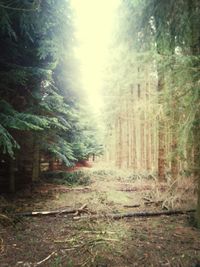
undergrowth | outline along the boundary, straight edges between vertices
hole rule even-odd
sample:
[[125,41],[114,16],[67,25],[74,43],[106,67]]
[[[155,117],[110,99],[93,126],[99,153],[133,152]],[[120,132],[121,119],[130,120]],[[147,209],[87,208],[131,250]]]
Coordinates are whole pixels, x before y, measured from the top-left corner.
[[155,180],[156,178],[156,174],[152,172],[153,173],[141,172],[136,172],[129,170],[122,170],[114,168],[112,169],[107,168],[105,169],[101,169],[91,170],[91,173],[96,177],[101,179],[101,180],[109,178],[109,177],[113,179],[114,176],[116,180],[121,181],[130,181],[130,182],[142,179],[149,180]]
[[91,178],[89,174],[87,172],[83,171],[66,172],[64,171],[55,171],[53,172],[47,172],[43,173],[43,176],[45,180],[51,183],[62,185],[72,186],[81,185],[87,185],[91,184]]

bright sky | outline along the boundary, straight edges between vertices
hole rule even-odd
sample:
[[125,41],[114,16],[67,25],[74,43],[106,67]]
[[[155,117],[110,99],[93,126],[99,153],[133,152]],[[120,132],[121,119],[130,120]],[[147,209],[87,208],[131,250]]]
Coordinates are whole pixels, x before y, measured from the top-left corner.
[[115,10],[118,5],[119,0],[71,0],[76,16],[76,20],[77,36],[80,44],[76,52],[81,62],[81,66],[82,82],[85,89],[87,93],[89,102],[96,113],[100,110],[102,104],[101,91],[103,76],[103,67],[105,66],[107,55],[107,50],[109,43],[111,40],[111,35]]

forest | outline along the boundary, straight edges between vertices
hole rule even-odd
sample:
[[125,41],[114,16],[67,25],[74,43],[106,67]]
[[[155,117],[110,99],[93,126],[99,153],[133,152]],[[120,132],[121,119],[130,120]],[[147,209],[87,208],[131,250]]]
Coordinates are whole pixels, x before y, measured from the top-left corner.
[[167,266],[200,267],[200,59],[200,2],[196,0],[59,0],[0,0],[0,267],[27,266],[47,266],[51,267],[68,266],[120,267],[137,266]]

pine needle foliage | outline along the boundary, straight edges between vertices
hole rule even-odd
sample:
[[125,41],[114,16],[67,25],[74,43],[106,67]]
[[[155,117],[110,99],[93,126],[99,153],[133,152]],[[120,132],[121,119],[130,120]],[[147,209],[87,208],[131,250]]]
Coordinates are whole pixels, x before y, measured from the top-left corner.
[[[62,160],[68,167],[79,159],[88,157],[91,153],[95,153],[95,143],[90,141],[91,133],[92,129],[88,129],[88,133],[81,128],[80,105],[84,104],[81,98],[81,86],[76,78],[78,71],[73,50],[75,43],[74,33],[73,14],[69,1],[63,0],[42,0],[26,1],[12,0],[10,1],[0,0],[0,35],[1,41],[0,48],[1,52],[0,65],[0,107],[1,133],[0,151],[14,157],[15,153],[20,147],[18,137],[18,133],[23,131],[31,133],[42,151]],[[25,142],[31,142],[28,138]]]

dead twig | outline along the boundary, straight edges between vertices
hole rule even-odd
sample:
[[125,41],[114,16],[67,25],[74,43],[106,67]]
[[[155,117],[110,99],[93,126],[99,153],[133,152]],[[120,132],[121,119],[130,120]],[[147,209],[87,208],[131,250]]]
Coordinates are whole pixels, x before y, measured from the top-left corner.
[[55,251],[53,252],[44,259],[39,262],[38,262],[33,266],[38,266],[42,264],[51,258],[56,252]]
[[85,204],[75,212],[76,217],[77,216],[83,212],[83,210],[84,212],[87,207],[87,204]]

